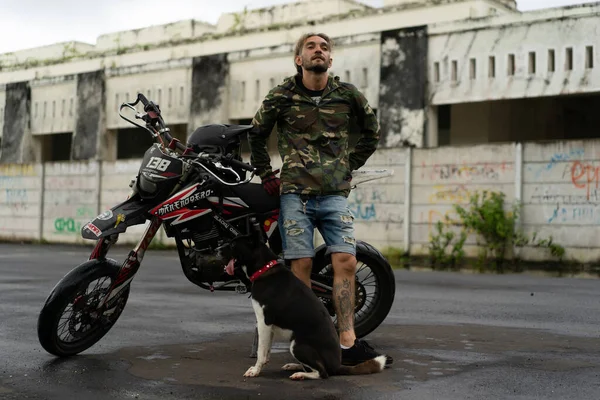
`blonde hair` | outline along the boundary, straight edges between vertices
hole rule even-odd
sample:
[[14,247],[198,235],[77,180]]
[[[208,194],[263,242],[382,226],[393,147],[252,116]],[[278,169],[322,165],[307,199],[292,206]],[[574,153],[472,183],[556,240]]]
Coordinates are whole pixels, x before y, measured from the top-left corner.
[[318,33],[311,32],[304,34],[300,37],[296,43],[294,53],[294,65],[298,73],[298,74],[302,74],[302,67],[296,64],[295,60],[297,56],[301,55],[303,47],[306,41],[309,37],[316,36],[320,37],[326,41],[328,45],[331,53],[333,49],[334,44],[332,39],[327,35],[323,33]]

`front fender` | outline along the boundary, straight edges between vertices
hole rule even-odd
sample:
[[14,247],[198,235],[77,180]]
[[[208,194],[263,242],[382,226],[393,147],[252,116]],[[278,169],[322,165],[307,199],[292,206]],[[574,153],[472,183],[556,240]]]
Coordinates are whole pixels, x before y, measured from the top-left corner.
[[143,200],[137,194],[102,213],[82,227],[81,234],[84,239],[97,240],[104,237],[125,232],[129,226],[131,226],[145,223],[147,219],[147,213],[153,205]]

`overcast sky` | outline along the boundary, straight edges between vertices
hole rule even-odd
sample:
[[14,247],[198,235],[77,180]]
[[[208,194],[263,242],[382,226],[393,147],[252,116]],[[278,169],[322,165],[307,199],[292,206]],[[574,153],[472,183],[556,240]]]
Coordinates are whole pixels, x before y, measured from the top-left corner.
[[[3,53],[67,41],[78,41],[95,44],[98,36],[102,34],[189,19],[197,19],[215,24],[222,13],[241,11],[246,5],[249,9],[293,2],[294,0],[115,0],[53,0],[49,1],[39,0],[0,0],[0,53]],[[544,8],[593,2],[586,0],[517,0],[518,8],[523,11]],[[379,7],[384,0],[360,0],[364,3]]]

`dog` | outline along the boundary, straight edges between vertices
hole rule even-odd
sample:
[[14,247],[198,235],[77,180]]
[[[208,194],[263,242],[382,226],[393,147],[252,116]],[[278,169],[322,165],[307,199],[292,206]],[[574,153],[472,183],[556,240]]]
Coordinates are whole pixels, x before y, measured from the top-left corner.
[[251,299],[257,322],[258,339],[257,362],[245,372],[244,377],[258,377],[264,365],[269,361],[274,334],[279,331],[290,340],[290,353],[298,362],[283,365],[282,369],[295,372],[289,377],[293,380],[322,379],[337,375],[356,375],[378,373],[385,368],[386,356],[382,355],[354,366],[341,365],[341,349],[338,335],[332,320],[324,305],[311,290],[301,281],[290,270],[263,241],[260,232],[256,232],[248,237],[235,239],[229,246],[231,258],[224,271],[233,276],[239,267],[252,282]]

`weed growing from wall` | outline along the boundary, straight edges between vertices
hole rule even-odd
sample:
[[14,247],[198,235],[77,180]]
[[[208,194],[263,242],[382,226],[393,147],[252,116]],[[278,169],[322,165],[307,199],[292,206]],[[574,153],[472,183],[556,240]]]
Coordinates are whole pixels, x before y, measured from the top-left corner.
[[435,226],[437,234],[431,235],[429,246],[429,255],[432,269],[459,269],[463,261],[465,254],[463,247],[467,237],[466,231],[455,232],[450,225],[451,223],[447,215],[445,223],[439,220]]
[[384,256],[393,268],[407,268],[409,263],[409,259],[406,251],[401,248],[393,247],[387,247],[381,250],[382,255]]
[[[519,261],[514,251],[518,247],[528,246],[546,248],[550,251],[551,255],[562,261],[565,251],[563,247],[558,244],[554,243],[551,236],[547,239],[539,239],[536,231],[530,239],[516,226],[520,213],[520,207],[517,203],[507,210],[504,193],[484,191],[473,193],[470,197],[468,206],[464,207],[455,204],[454,209],[459,217],[458,221],[451,222],[446,216],[446,223],[438,222],[436,226],[437,233],[430,236],[429,253],[432,266],[439,269],[450,268],[456,269],[465,257],[463,247],[469,234],[474,234],[480,249],[477,265],[480,270],[490,269],[500,273],[505,271],[507,259],[512,260],[513,266]],[[463,227],[460,233],[456,233],[457,226]]]

